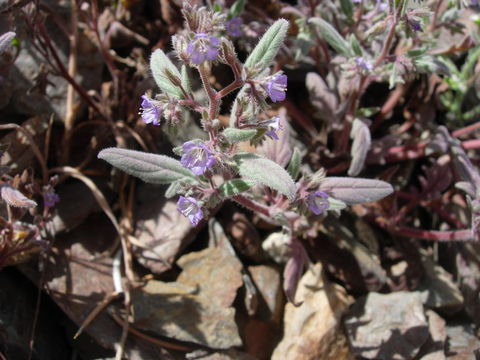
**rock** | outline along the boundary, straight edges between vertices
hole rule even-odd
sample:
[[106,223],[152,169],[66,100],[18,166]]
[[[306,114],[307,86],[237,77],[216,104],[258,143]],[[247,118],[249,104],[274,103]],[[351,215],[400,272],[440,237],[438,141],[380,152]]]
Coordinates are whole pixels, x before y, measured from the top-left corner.
[[429,336],[428,325],[424,312],[420,294],[408,292],[399,292],[388,294],[381,294],[372,292],[365,297],[358,299],[349,312],[344,320],[348,338],[352,351],[357,355],[367,359],[392,360],[413,359],[427,340]]
[[279,322],[283,309],[284,299],[280,274],[278,270],[272,266],[261,265],[257,266],[251,266],[247,268],[258,291],[260,299],[259,303],[258,316],[257,316],[259,320],[268,321]]
[[175,201],[159,198],[145,203],[138,207],[138,213],[136,225],[136,238],[141,246],[134,246],[133,249],[138,262],[156,274],[159,274],[169,269],[173,263],[179,251],[191,241],[195,232],[187,218],[177,211]]
[[235,309],[231,306],[235,298],[237,290],[242,284],[241,270],[242,266],[238,259],[220,248],[209,248],[202,251],[190,253],[180,258],[177,263],[183,270],[176,282],[167,283],[151,279],[142,289],[132,292],[135,326],[144,330],[183,341],[192,342],[217,349],[225,349],[242,344],[235,321]]
[[284,318],[284,334],[282,340],[273,353],[272,360],[295,359],[295,360],[350,359],[350,355],[345,336],[342,331],[340,319],[348,307],[350,302],[344,289],[338,285],[327,282],[323,279],[321,265],[317,264],[306,272],[300,281],[296,294],[295,301],[303,304],[297,307],[290,303],[286,304]]
[[271,234],[263,241],[262,246],[263,250],[267,253],[269,257],[279,264],[284,264],[289,260],[290,247],[289,245],[290,239],[289,235],[282,232],[275,232]]
[[475,358],[473,354],[476,350],[480,348],[480,340],[475,336],[475,332],[473,326],[469,324],[458,324],[460,325],[447,326],[447,360],[472,360]]
[[427,310],[426,313],[428,320],[430,337],[424,345],[421,352],[425,354],[419,360],[444,360],[446,359],[444,350],[447,337],[446,326],[445,320],[433,311],[431,310]]
[[424,305],[429,308],[442,310],[450,313],[459,310],[463,305],[464,297],[453,280],[451,275],[440,266],[436,265],[432,258],[425,257],[423,261],[425,272],[424,277],[417,290],[421,292]]
[[[36,311],[37,289],[19,273],[10,269],[0,271],[0,327],[1,331],[0,340],[0,353],[4,359],[21,360],[29,359],[30,349],[29,345],[32,332],[33,321]],[[35,341],[32,358],[38,360],[61,360],[69,358],[70,349],[63,332],[61,312],[54,308],[52,304],[42,299],[38,313]],[[53,316],[59,321],[51,321]]]
[[[45,287],[48,291],[49,295],[70,318],[76,323],[77,327],[81,326],[94,309],[109,295],[114,291],[112,276],[112,259],[103,253],[111,247],[117,234],[107,217],[103,216],[91,217],[80,226],[72,231],[56,237],[55,245],[49,256],[45,265]],[[90,325],[83,330],[88,334],[99,344],[105,348],[112,349],[119,342],[122,332],[121,327],[104,311],[98,314]],[[128,336],[125,348],[126,358],[133,360],[173,359],[166,350],[138,337]],[[39,282],[40,273],[26,264],[21,266],[22,271],[35,282]]]
[[[30,116],[41,115],[50,115],[54,113],[62,119],[65,115],[65,108],[68,83],[62,76],[51,75],[55,71],[50,71],[46,61],[41,53],[37,50],[33,44],[31,31],[19,16],[15,28],[21,45],[19,55],[5,77],[7,82],[11,84],[7,95],[10,99],[9,103],[5,109],[6,113],[21,114]],[[85,35],[80,25],[77,54],[77,73],[76,80],[87,92],[92,89],[99,89],[101,81],[104,64],[102,57],[94,42]],[[57,25],[55,21],[45,21],[45,26],[52,45],[60,60],[67,69],[68,66],[68,56],[70,48],[67,36]],[[49,1],[49,6],[63,21],[68,21],[70,14],[70,1]],[[0,22],[9,23],[5,15],[0,15]],[[76,104],[80,104],[79,98],[77,94]],[[43,45],[37,43],[38,47]],[[55,61],[51,60],[55,65]]]
[[60,198],[59,202],[55,208],[55,214],[53,218],[53,224],[57,235],[65,231],[70,231],[83,223],[92,212],[97,211],[101,209],[94,197],[91,190],[81,181],[76,181],[74,182],[64,183],[58,186],[56,190]]

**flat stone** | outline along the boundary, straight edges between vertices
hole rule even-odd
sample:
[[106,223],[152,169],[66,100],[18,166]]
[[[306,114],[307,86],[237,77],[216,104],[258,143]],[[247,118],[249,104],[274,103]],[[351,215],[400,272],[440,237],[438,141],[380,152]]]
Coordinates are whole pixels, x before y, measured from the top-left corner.
[[428,324],[425,316],[420,294],[409,292],[397,292],[389,294],[382,294],[371,292],[365,297],[358,299],[345,318],[345,326],[352,351],[357,355],[367,359],[394,360],[413,359],[427,340],[429,336]]
[[193,238],[193,236],[196,231],[192,231],[192,227],[188,219],[176,210],[176,202],[172,200],[165,200],[163,197],[143,203],[139,206],[136,225],[136,238],[141,246],[133,246],[134,253],[138,262],[154,273],[159,274],[170,269],[177,255]]
[[217,349],[227,349],[242,344],[235,321],[235,309],[231,306],[235,298],[237,290],[242,284],[241,270],[242,266],[238,259],[220,248],[209,248],[202,251],[187,254],[178,260],[178,264],[183,270],[176,282],[167,283],[155,280],[151,280],[142,288],[133,292],[132,296],[134,309],[134,318],[135,326],[141,329],[178,340],[192,342]]
[[447,360],[471,360],[475,359],[474,352],[480,348],[480,341],[475,335],[475,330],[471,324],[459,324],[452,326],[447,326]]
[[294,359],[299,360],[324,360],[335,359],[342,360],[351,358],[346,339],[341,326],[341,317],[347,309],[350,303],[346,292],[342,287],[328,282],[322,277],[322,264],[316,264],[313,268],[307,271],[300,281],[296,292],[295,301],[302,305],[295,307],[292,303],[288,303],[285,308],[284,321],[284,333],[283,338],[272,354],[272,360]]

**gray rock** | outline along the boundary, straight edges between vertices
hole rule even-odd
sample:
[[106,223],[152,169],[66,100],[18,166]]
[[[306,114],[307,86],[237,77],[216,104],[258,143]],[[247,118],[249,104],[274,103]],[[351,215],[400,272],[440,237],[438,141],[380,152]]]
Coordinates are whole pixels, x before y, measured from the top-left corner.
[[447,360],[471,360],[475,359],[474,351],[480,348],[480,341],[476,335],[475,337],[475,330],[471,324],[457,324],[459,325],[447,326]]
[[176,258],[179,251],[185,247],[192,239],[197,230],[193,229],[188,219],[178,212],[176,208],[176,202],[172,200],[167,200],[162,197],[141,204],[138,208],[136,226],[136,238],[139,246],[133,246],[134,253],[139,263],[146,267],[154,273],[159,274],[169,269]]
[[183,270],[176,282],[169,283],[153,280],[149,281],[144,287],[135,291],[132,296],[133,300],[135,326],[143,330],[184,341],[192,342],[217,349],[227,349],[242,344],[235,321],[235,309],[231,306],[236,295],[237,289],[242,285],[241,264],[236,258],[221,248],[209,248],[202,251],[186,254],[178,260],[178,264]]
[[354,353],[367,359],[394,360],[413,359],[427,340],[429,336],[428,324],[425,316],[420,294],[409,292],[399,292],[388,294],[381,294],[372,292],[365,297],[359,299],[352,307],[344,322],[351,348]]
[[283,309],[284,299],[280,273],[276,268],[264,265],[257,266],[251,266],[247,268],[255,285],[258,290],[261,299],[258,312],[260,320],[279,322]]

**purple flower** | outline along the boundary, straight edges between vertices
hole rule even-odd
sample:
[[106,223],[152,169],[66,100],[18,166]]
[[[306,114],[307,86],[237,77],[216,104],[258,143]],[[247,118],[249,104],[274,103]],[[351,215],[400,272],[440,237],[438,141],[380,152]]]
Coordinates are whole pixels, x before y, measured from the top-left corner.
[[140,112],[142,119],[147,124],[160,125],[160,120],[162,113],[160,106],[152,99],[146,95],[142,95],[142,100]]
[[269,96],[273,102],[276,102],[285,100],[287,87],[287,76],[280,73],[276,73],[266,82],[264,86]]
[[233,37],[238,37],[242,35],[242,31],[241,26],[243,24],[243,20],[239,17],[235,17],[230,20],[226,22],[225,27],[226,30],[229,35]]
[[356,65],[362,70],[369,71],[373,70],[373,65],[370,61],[366,60],[362,57],[356,57],[355,60]]
[[281,128],[280,121],[280,117],[278,116],[276,116],[271,119],[265,124],[268,128],[269,130],[264,134],[275,140],[279,140],[279,138],[277,134],[275,133]]
[[197,33],[192,41],[188,43],[186,51],[189,57],[191,62],[197,65],[201,64],[207,60],[213,61],[218,58],[219,52],[220,40],[213,36],[209,36],[204,33]]
[[196,199],[192,197],[186,197],[180,196],[177,203],[177,210],[183,215],[188,218],[193,226],[197,226],[201,219],[202,220],[204,215],[200,205]]
[[414,32],[422,31],[422,29],[420,21],[414,19],[410,19],[409,18],[408,23]]
[[54,207],[56,203],[60,201],[60,199],[59,195],[55,193],[55,191],[51,188],[50,188],[43,194],[44,206],[46,207],[50,207],[48,208]]
[[329,208],[330,205],[328,200],[328,196],[329,195],[324,192],[320,191],[315,191],[315,192],[308,194],[306,202],[307,202],[307,206],[315,215],[319,215]]
[[182,145],[183,154],[184,153],[181,159],[181,163],[184,167],[189,169],[196,175],[202,175],[210,168],[216,163],[216,159],[211,150],[201,143],[197,143],[192,141],[188,141]]

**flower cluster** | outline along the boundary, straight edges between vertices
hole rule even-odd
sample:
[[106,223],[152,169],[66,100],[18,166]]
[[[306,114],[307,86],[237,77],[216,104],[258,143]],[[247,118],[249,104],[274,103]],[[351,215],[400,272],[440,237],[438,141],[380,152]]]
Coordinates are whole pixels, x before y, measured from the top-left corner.
[[[200,73],[201,80],[209,101],[208,107],[198,102],[193,96],[190,89],[190,82],[185,82],[185,73],[180,74],[175,65],[168,63],[168,57],[160,51],[160,56],[152,55],[152,66],[158,61],[158,68],[152,69],[162,93],[152,98],[145,94],[142,98],[140,114],[146,124],[159,125],[162,116],[171,127],[176,126],[184,108],[201,113],[201,125],[208,133],[209,141],[197,139],[184,142],[176,152],[181,155],[179,165],[191,173],[195,180],[181,182],[175,188],[179,197],[176,209],[187,218],[196,227],[204,217],[207,209],[218,204],[222,196],[227,196],[238,192],[233,185],[217,188],[216,181],[223,177],[225,183],[229,180],[243,182],[237,175],[239,163],[235,163],[237,136],[239,140],[250,140],[257,145],[265,137],[281,141],[278,132],[282,127],[279,115],[265,119],[265,112],[269,108],[267,98],[274,102],[280,102],[286,100],[287,76],[281,71],[268,75],[261,62],[248,65],[242,70],[236,57],[233,44],[229,38],[242,36],[242,18],[234,17],[227,21],[225,16],[216,15],[204,9],[186,4],[183,10],[186,21],[187,33],[174,36],[172,40],[177,55],[185,64],[194,68]],[[235,101],[233,113],[239,117],[228,136],[221,137],[229,142],[226,147],[223,141],[219,141],[219,123],[216,117],[219,111],[221,95],[242,88]],[[213,65],[220,60],[230,66],[237,79],[229,86],[228,92],[219,92],[206,82],[210,66],[203,66],[204,62]],[[329,208],[328,194],[320,191],[309,193],[303,201],[313,214],[321,214]],[[270,38],[279,31],[285,35],[288,24],[283,20],[278,22],[277,30],[271,30]],[[357,60],[357,66],[369,68],[368,62]]]
[[208,60],[213,61],[217,60],[219,53],[220,40],[214,36],[210,36],[205,33],[198,33],[194,35],[194,40],[189,42],[186,50],[191,62],[196,65],[199,65],[203,63]]

